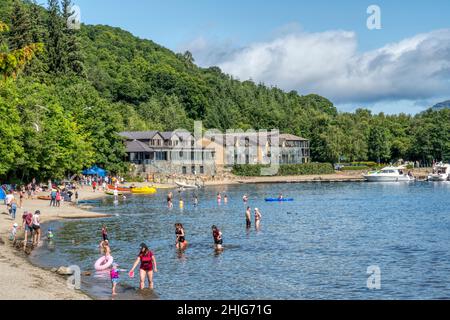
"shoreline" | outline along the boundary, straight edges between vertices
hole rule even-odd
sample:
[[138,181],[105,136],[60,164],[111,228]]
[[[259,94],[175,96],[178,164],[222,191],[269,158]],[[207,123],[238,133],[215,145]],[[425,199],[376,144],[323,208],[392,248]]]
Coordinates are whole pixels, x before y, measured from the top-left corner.
[[[60,221],[76,219],[92,219],[109,217],[111,215],[89,211],[90,205],[78,206],[74,203],[62,203],[62,207],[48,207],[48,201],[43,200],[24,200],[23,208],[17,208],[16,221],[12,220],[6,212],[5,206],[0,211],[0,240],[0,248],[3,248],[0,252],[0,300],[36,300],[77,300],[96,299],[83,290],[73,290],[66,287],[66,278],[47,269],[33,264],[26,254],[17,250],[8,239],[9,230],[14,222],[22,224],[21,218],[24,210],[30,211],[41,210],[41,224],[53,221]],[[228,185],[297,183],[332,183],[337,182],[354,183],[365,182],[360,172],[339,172],[335,174],[323,175],[287,176],[253,177],[234,177],[230,179],[206,181],[204,187]],[[79,189],[79,200],[100,200],[109,196],[101,191],[93,192],[91,187],[85,186]],[[152,184],[162,191],[177,188],[174,184],[156,184]],[[138,186],[151,185],[151,183],[133,183]],[[132,183],[125,183],[126,186]]]
[[[71,219],[92,219],[109,217],[109,215],[87,211],[87,208],[79,207],[72,203],[62,203],[61,207],[49,207],[49,201],[34,199],[25,199],[23,203],[23,208],[18,208],[16,214],[16,218],[14,222],[6,211],[6,205],[0,211],[0,237],[3,241],[0,242],[0,300],[88,300],[95,299],[82,290],[72,290],[66,286],[66,278],[51,271],[45,268],[32,264],[27,254],[16,249],[8,239],[9,231],[15,221],[20,227],[22,224],[21,218],[24,210],[33,212],[36,210],[41,210],[41,225],[56,220],[61,221]],[[84,200],[101,199],[108,196],[101,192],[92,192],[90,188],[85,187],[79,190],[79,200]],[[19,230],[18,235],[19,240],[23,230]],[[41,235],[42,240],[45,235]]]

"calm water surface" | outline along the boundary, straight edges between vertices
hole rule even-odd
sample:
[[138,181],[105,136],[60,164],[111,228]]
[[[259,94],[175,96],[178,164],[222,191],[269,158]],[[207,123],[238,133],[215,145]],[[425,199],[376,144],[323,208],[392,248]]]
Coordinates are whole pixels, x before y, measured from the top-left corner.
[[[154,196],[131,196],[115,205],[110,199],[99,204],[93,210],[113,214],[113,218],[52,223],[56,236],[54,248],[46,244],[32,255],[32,261],[46,267],[75,264],[80,266],[83,271],[92,271],[94,263],[99,256],[98,245],[101,238],[101,223],[107,223],[113,256],[121,268],[129,269],[137,255],[140,242],[147,242],[157,258],[159,272],[155,276],[155,292],[140,293],[134,288],[138,286],[138,279],[129,279],[126,273],[122,273],[119,298],[142,299],[410,299],[441,299],[450,297],[450,183],[412,183],[365,183],[250,185],[211,187],[198,192],[199,205],[196,209],[192,204],[192,191],[175,194],[174,209],[167,209],[165,201],[167,190],[161,190]],[[97,298],[106,299],[110,297],[110,280],[100,274],[83,277],[83,288]],[[245,192],[249,195],[251,208],[259,208],[262,214],[261,231],[245,228],[245,207],[241,197]],[[175,251],[174,222],[184,225],[189,246],[184,254]],[[377,265],[381,270],[381,290],[368,290],[367,285],[367,267]],[[220,255],[214,252],[210,226],[215,223],[222,229],[225,249]],[[295,198],[295,202],[267,203],[263,199],[280,193]],[[217,204],[216,192],[226,193],[229,198],[228,204]],[[178,200],[182,196],[186,207],[180,211]]]

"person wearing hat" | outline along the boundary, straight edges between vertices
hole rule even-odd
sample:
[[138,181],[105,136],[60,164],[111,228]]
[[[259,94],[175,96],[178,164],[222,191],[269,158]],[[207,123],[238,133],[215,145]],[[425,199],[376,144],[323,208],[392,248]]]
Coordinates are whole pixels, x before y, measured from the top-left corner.
[[132,268],[129,273],[129,277],[134,277],[134,270],[140,262],[140,289],[143,290],[145,286],[145,280],[147,276],[150,290],[154,288],[153,281],[153,271],[157,273],[157,265],[156,260],[152,251],[148,247],[145,243],[141,243],[140,247],[140,251],[138,256]]
[[12,228],[11,229],[10,235],[9,238],[11,241],[15,241],[16,240],[16,236],[18,228],[18,224],[16,223],[14,223]]

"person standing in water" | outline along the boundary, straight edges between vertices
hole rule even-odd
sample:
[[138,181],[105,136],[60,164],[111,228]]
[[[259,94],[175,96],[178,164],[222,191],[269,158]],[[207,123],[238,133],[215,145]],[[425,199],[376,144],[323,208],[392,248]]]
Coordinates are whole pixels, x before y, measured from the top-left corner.
[[259,230],[260,228],[260,223],[262,216],[258,208],[255,208],[255,224],[256,230]]
[[102,227],[101,231],[102,233],[102,237],[103,241],[109,240],[108,239],[108,233],[107,228],[105,224],[103,224]]
[[224,198],[224,204],[227,204],[228,202],[228,197],[225,193]]
[[140,262],[140,289],[143,290],[145,286],[145,280],[147,276],[150,290],[154,288],[153,281],[153,271],[157,273],[157,267],[156,260],[153,254],[149,249],[145,243],[141,243],[140,247],[140,251],[138,256],[132,268],[129,273],[129,277],[134,277],[134,270]]
[[193,200],[195,208],[196,207],[198,206],[198,199],[197,195],[194,195]]
[[168,208],[172,208],[173,205],[172,202],[173,195],[172,192],[169,192],[167,196],[167,202]]
[[217,193],[217,201],[220,205],[222,198],[220,193]]
[[251,208],[248,206],[246,210],[246,227],[248,230],[251,226]]
[[248,201],[248,196],[246,194],[242,197],[242,198],[245,205]]
[[186,248],[187,244],[187,242],[185,238],[185,234],[183,225],[181,223],[177,223],[175,224],[176,244],[176,248],[179,250],[183,250]]
[[212,233],[214,241],[216,251],[217,250],[222,250],[223,247],[221,246],[223,245],[222,232],[216,227],[218,226],[213,225],[212,228]]

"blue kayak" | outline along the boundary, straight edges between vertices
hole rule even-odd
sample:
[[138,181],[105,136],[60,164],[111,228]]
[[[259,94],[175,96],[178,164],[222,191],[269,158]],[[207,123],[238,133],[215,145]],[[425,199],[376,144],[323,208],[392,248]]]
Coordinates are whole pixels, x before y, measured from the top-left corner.
[[265,201],[268,202],[290,202],[295,200],[292,198],[285,198],[281,199],[277,198],[265,198]]

